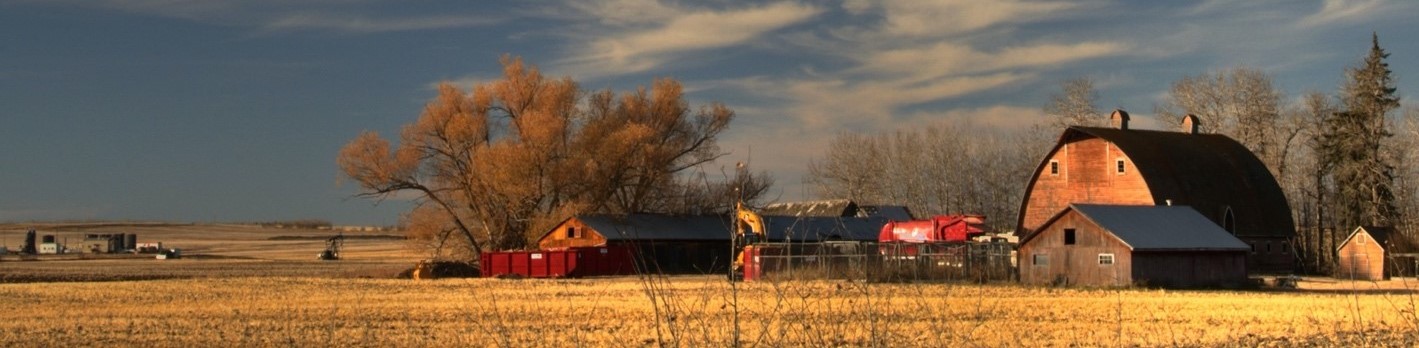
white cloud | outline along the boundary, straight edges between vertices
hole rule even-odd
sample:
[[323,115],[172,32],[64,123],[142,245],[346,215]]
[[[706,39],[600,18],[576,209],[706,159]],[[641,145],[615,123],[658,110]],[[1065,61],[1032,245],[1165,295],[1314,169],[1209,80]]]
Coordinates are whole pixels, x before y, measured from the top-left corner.
[[1323,25],[1340,22],[1351,22],[1358,21],[1375,14],[1383,12],[1386,2],[1382,0],[1325,0],[1319,11],[1302,19],[1299,24],[1304,27]]
[[[592,40],[577,50],[577,55],[561,62],[581,77],[613,75],[653,70],[670,60],[686,53],[743,44],[772,31],[801,22],[820,13],[819,8],[793,3],[777,3],[770,5],[750,8],[718,11],[710,10],[683,10],[668,18],[660,18],[654,25],[637,27],[607,34],[595,33],[599,38]],[[632,23],[619,15],[600,18],[602,23]],[[606,16],[605,11],[595,11],[590,13]],[[649,13],[660,13],[664,11],[650,8]],[[657,16],[646,16],[651,19]]]
[[497,19],[472,16],[438,16],[395,18],[379,18],[364,16],[348,15],[300,14],[285,16],[273,19],[264,25],[264,29],[271,31],[294,30],[312,30],[357,33],[368,33],[438,29],[492,25],[502,21]]
[[308,30],[353,33],[369,33],[453,28],[490,25],[502,22],[506,19],[477,15],[463,15],[440,13],[419,15],[389,16],[379,15],[380,11],[365,7],[370,0],[307,0],[303,1],[257,0],[240,1],[230,0],[113,0],[95,1],[73,0],[55,0],[82,6],[101,8],[142,15],[175,18],[209,24],[252,28],[267,32],[297,30]]
[[1046,2],[1007,0],[997,1],[961,0],[898,0],[885,2],[883,5],[886,21],[884,29],[886,33],[896,36],[915,37],[927,36],[936,37],[982,29],[1004,23],[1018,23],[1032,21],[1058,11],[1069,9],[1077,5],[1064,2]]
[[966,45],[953,42],[942,42],[930,47],[908,47],[871,54],[864,59],[862,68],[869,71],[915,75],[922,79],[938,77],[1032,67],[1047,67],[1085,59],[1116,55],[1124,52],[1128,48],[1125,44],[1114,42],[1086,42],[1074,44],[1045,43],[1036,45],[1009,47],[994,53],[978,51]]

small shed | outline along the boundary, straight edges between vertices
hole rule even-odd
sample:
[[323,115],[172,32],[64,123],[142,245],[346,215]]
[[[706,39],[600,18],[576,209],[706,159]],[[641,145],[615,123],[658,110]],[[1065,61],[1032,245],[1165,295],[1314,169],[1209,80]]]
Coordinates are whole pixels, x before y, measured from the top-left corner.
[[1168,287],[1204,287],[1241,285],[1247,280],[1247,245],[1190,207],[1182,206],[1135,206],[1071,204],[1041,225],[1039,230],[1022,241],[1018,250],[1021,283],[1093,286],[1126,286],[1138,284]]
[[1343,241],[1338,249],[1338,261],[1335,276],[1342,279],[1375,281],[1389,279],[1390,275],[1386,270],[1385,263],[1391,248],[1389,243],[1391,231],[1388,227],[1370,226],[1360,226]]

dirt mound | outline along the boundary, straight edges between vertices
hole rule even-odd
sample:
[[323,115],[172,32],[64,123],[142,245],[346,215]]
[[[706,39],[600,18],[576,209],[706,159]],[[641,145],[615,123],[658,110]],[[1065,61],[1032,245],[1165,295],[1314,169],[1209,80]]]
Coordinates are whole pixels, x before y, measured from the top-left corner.
[[[480,270],[476,265],[470,263],[457,261],[436,261],[429,263],[429,270],[432,278],[474,278],[482,276]],[[411,279],[415,268],[409,268],[399,273],[397,278],[407,279]]]

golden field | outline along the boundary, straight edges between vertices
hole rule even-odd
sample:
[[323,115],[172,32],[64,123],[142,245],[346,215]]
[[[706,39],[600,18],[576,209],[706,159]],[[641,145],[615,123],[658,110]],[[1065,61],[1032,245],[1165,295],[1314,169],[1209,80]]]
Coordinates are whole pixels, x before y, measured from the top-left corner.
[[737,316],[739,343],[760,346],[1259,346],[1413,346],[1416,342],[1415,299],[1408,293],[1174,291],[1152,290],[1068,290],[1000,285],[870,284],[827,281],[741,284],[736,290],[716,276],[554,280],[447,279],[430,281],[296,277],[205,278],[139,281],[0,284],[0,305],[7,320],[0,321],[0,341],[9,346],[46,346],[93,345],[204,346],[229,343],[238,346],[642,346],[724,346],[733,343]]
[[209,252],[182,260],[122,259],[80,259],[60,261],[0,261],[0,327],[0,341],[5,346],[685,346],[832,346],[1409,346],[1419,345],[1419,327],[1413,278],[1373,284],[1308,280],[1295,291],[1185,291],[1142,289],[1054,289],[1011,285],[901,284],[819,281],[729,284],[719,276],[632,277],[563,280],[443,279],[424,282],[389,278],[417,258],[402,248],[401,241],[371,240],[347,251],[348,260],[333,262],[313,261],[320,243],[275,241],[265,236],[290,232],[232,229],[219,234],[229,241],[171,236]]

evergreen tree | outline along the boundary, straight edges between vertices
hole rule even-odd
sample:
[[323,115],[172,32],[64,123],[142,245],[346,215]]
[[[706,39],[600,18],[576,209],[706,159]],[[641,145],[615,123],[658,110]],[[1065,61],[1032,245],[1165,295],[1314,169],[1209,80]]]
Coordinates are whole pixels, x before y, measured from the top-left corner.
[[1391,225],[1398,219],[1393,190],[1394,167],[1381,152],[1383,142],[1392,135],[1386,128],[1387,114],[1399,106],[1399,102],[1388,65],[1384,60],[1389,56],[1378,44],[1377,33],[1373,37],[1371,51],[1358,66],[1347,70],[1348,79],[1342,89],[1341,97],[1345,110],[1327,119],[1322,137],[1324,164],[1332,174],[1335,184],[1334,202],[1337,214],[1336,221],[1344,229],[1351,229],[1359,225]]

